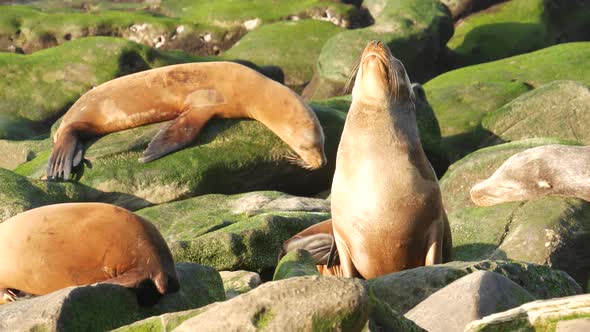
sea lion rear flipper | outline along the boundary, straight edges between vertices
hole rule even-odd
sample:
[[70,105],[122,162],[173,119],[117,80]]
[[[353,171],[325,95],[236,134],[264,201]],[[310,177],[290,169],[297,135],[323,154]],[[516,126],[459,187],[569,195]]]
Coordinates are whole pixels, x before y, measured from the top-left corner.
[[161,129],[151,141],[139,161],[145,163],[159,158],[165,155],[183,148],[190,144],[198,135],[205,123],[210,119],[213,114],[202,109],[188,109],[182,113],[175,119]]
[[17,300],[17,296],[11,289],[7,288],[0,288],[0,304],[4,303],[13,302]]
[[83,153],[83,146],[79,141],[75,133],[71,130],[65,130],[61,132],[53,146],[51,155],[48,162],[46,172],[48,180],[60,180],[58,179],[68,180],[70,176],[72,168],[81,162]]

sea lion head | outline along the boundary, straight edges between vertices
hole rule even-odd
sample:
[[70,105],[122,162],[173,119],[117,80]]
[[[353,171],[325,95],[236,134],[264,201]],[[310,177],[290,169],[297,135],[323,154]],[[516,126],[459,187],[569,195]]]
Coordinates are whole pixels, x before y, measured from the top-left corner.
[[298,122],[297,128],[299,129],[297,133],[288,132],[285,140],[295,153],[288,154],[287,157],[290,161],[304,168],[311,170],[321,168],[327,164],[327,160],[324,149],[325,137],[321,126],[314,112],[301,100],[302,106],[307,108],[307,113],[311,116],[294,120]]
[[405,102],[409,99],[413,102],[415,98],[408,75],[401,61],[394,57],[387,46],[380,41],[371,41],[366,46],[361,56],[359,64],[356,71],[356,76],[352,93],[353,100],[362,100],[369,103],[396,102]]
[[535,148],[515,154],[508,159],[487,179],[473,186],[470,192],[471,199],[477,206],[490,206],[506,202],[528,200],[544,196],[552,192],[554,184],[551,175],[546,166],[546,162],[542,158],[542,150]]

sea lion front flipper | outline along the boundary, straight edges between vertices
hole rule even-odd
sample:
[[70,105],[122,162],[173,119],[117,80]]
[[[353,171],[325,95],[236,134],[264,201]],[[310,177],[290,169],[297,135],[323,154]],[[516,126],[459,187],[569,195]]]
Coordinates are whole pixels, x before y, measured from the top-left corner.
[[190,144],[196,138],[207,121],[214,115],[206,110],[190,108],[182,113],[175,119],[161,129],[151,141],[139,161],[145,163],[159,158],[165,155],[183,148]]
[[70,176],[72,168],[73,167],[79,164],[82,159],[83,150],[83,146],[79,141],[73,130],[64,130],[59,136],[53,146],[51,155],[48,162],[46,172],[48,180],[58,180],[61,178],[64,180],[68,180]]

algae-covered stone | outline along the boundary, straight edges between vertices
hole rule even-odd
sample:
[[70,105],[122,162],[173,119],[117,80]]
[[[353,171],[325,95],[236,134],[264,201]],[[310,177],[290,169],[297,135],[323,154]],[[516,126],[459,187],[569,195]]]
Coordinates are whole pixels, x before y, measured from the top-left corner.
[[240,270],[238,271],[219,271],[220,275],[223,281],[225,291],[226,299],[230,299],[240,295],[249,291],[259,286],[262,282],[259,274],[255,272]]
[[[92,167],[85,167],[81,172],[80,183],[111,194],[112,202],[134,209],[209,193],[233,193],[272,189],[290,193],[311,195],[329,188],[335,164],[335,156],[345,118],[341,112],[324,109],[316,112],[321,123],[326,137],[325,149],[329,165],[314,171],[309,171],[291,163],[287,157],[290,151],[287,145],[261,123],[253,120],[217,119],[209,121],[193,145],[148,163],[139,163],[138,159],[147,145],[163,124],[157,124],[132,129],[105,136],[90,144],[85,155]],[[18,167],[15,172],[35,178],[44,177],[49,151],[41,154],[35,159]],[[134,196],[136,200],[127,200]],[[120,201],[118,195],[123,195]]]
[[149,316],[201,307],[210,303],[224,300],[223,286],[218,272],[211,268],[194,264],[177,264],[177,270],[181,287],[179,292],[167,295],[161,298],[159,303],[154,306],[142,306],[138,304],[138,298],[134,292],[118,285],[104,284],[66,288],[49,294],[0,306],[0,331],[104,331],[125,325]]
[[446,5],[449,9],[453,18],[457,19],[461,17],[469,15],[471,13],[479,11],[504,0],[441,0],[442,3]]
[[277,192],[256,192],[229,196],[221,195],[205,195],[178,202],[170,203],[144,209],[136,212],[155,224],[168,242],[176,261],[189,261],[212,266],[219,270],[235,270],[242,269],[250,271],[272,273],[276,265],[279,252],[283,242],[300,231],[316,223],[329,218],[329,204],[323,199],[300,198]]
[[469,191],[474,184],[489,177],[499,166],[511,156],[532,147],[567,142],[551,139],[530,139],[500,145],[480,150],[453,164],[441,181],[441,188],[453,236],[455,259],[463,260],[498,259],[511,259],[547,265],[566,271],[580,283],[585,286],[590,270],[590,257],[586,245],[590,239],[590,203],[575,198],[547,197],[537,200],[500,204],[489,207],[476,207],[470,200]]
[[228,301],[212,304],[206,307],[196,316],[186,321],[173,331],[175,332],[200,330],[215,331],[253,331],[262,329],[272,331],[304,331],[359,331],[366,323],[368,316],[368,297],[364,282],[357,279],[312,276],[294,278],[266,283],[247,293]]
[[30,209],[50,204],[77,201],[84,201],[92,198],[98,195],[94,190],[72,183],[48,183],[43,181],[31,180],[5,169],[0,168],[0,223],[20,213]]
[[274,273],[273,280],[280,280],[295,277],[313,275],[319,275],[315,262],[310,253],[302,249],[298,249],[288,253],[281,259],[276,268]]
[[303,96],[310,99],[321,99],[343,94],[343,90],[367,42],[373,40],[382,40],[392,51],[393,55],[403,62],[410,78],[415,81],[422,82],[434,76],[438,71],[439,58],[442,54],[447,40],[451,37],[453,29],[450,15],[446,7],[436,0],[424,0],[420,1],[410,0],[391,1],[381,0],[367,0],[362,3],[367,7],[374,19],[374,25],[364,28],[345,31],[335,35],[327,41],[321,50],[313,80],[303,91]]
[[153,316],[133,323],[133,324],[123,326],[111,331],[114,332],[170,332],[185,321],[199,314],[204,308],[199,309],[189,310],[169,313],[157,316]]
[[242,25],[251,30],[260,24],[272,22],[287,18],[311,18],[329,21],[337,25],[347,27],[352,23],[351,18],[357,11],[356,7],[351,5],[333,1],[320,0],[287,1],[265,0],[251,0],[246,2],[242,1],[228,0],[204,1],[180,0],[163,0],[160,5],[161,12],[169,16],[178,17],[199,22],[208,22],[222,27],[236,25]]
[[431,80],[424,85],[429,101],[433,108],[440,125],[443,141],[443,146],[452,162],[477,149],[483,139],[487,137],[487,133],[481,129],[481,121],[485,114],[495,110],[522,94],[549,82],[562,79],[577,80],[584,84],[590,84],[590,66],[584,65],[590,63],[590,42],[578,42],[558,45],[538,51],[501,60],[460,69],[445,73]]
[[244,32],[208,25],[204,21],[197,25],[191,20],[172,18],[141,11],[95,10],[91,13],[76,12],[66,9],[55,9],[50,12],[43,12],[28,6],[0,6],[0,21],[5,23],[0,25],[0,50],[7,51],[19,50],[29,53],[62,44],[75,39],[92,36],[107,36],[120,37],[152,47],[164,49],[181,49],[194,54],[205,55],[213,55],[233,44]]
[[369,319],[362,331],[365,332],[380,332],[384,331],[401,332],[427,332],[412,321],[391,308],[389,305],[378,298],[373,294],[371,289],[369,289]]
[[[51,139],[41,137],[38,139],[16,141],[0,139],[0,155],[4,156],[0,160],[0,167],[12,170],[21,164],[34,159],[38,153],[45,151],[51,147],[52,143]],[[0,136],[4,137],[14,135],[12,134],[0,133]],[[14,128],[15,123],[11,123],[7,128]],[[0,119],[0,128],[4,127]]]
[[458,261],[439,265],[421,267],[390,274],[368,280],[371,293],[399,313],[404,314],[434,293],[454,281],[470,273],[481,270],[498,273],[513,281],[536,298],[541,299],[573,295],[581,293],[581,287],[568,275],[561,271],[544,266],[519,262],[492,261],[470,262],[463,262]]
[[467,325],[465,331],[472,332],[521,331],[561,331],[565,332],[586,331],[590,328],[590,294],[589,294],[539,301],[531,302],[510,310],[485,317],[480,320],[474,321]]
[[405,316],[429,332],[463,332],[466,325],[470,322],[498,312],[504,311],[535,300],[528,292],[509,279],[497,273],[485,271],[476,271],[455,281],[433,294],[409,311]]
[[312,20],[301,20],[280,22],[264,25],[248,33],[230,49],[223,54],[224,58],[249,60],[259,65],[270,66],[268,65],[278,66],[285,72],[285,84],[297,91],[301,91],[305,85],[310,81],[313,74],[313,70],[321,49],[326,40],[343,29],[327,22]]
[[586,124],[590,123],[590,91],[587,85],[572,81],[554,81],[522,95],[495,111],[486,114],[482,121],[482,126],[492,136],[484,141],[484,145],[492,145],[504,141],[513,141],[521,139],[540,137],[552,137],[575,141],[585,145],[590,145],[590,131],[586,129]]
[[[95,37],[76,40],[63,45],[27,55],[4,53],[0,53],[0,130],[1,138],[28,138],[33,133],[46,133],[51,122],[55,120],[84,93],[91,88],[104,82],[123,75],[160,66],[183,62],[198,61],[203,59],[178,52],[159,52],[152,48],[122,39],[105,37]],[[14,131],[13,125],[20,129]],[[23,126],[27,130],[20,130]]]

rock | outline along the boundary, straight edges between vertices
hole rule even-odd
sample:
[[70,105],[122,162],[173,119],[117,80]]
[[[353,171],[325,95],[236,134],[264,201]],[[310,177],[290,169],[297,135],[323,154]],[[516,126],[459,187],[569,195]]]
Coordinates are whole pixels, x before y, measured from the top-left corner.
[[154,316],[141,320],[129,325],[123,326],[111,331],[114,332],[129,332],[148,331],[169,332],[176,328],[183,322],[199,314],[203,310],[202,309],[197,309],[164,314],[159,316]]
[[474,184],[489,177],[499,166],[511,156],[532,147],[551,144],[563,144],[568,142],[551,139],[531,139],[508,143],[480,150],[471,154],[452,165],[441,181],[441,189],[453,236],[454,258],[460,260],[509,259],[546,265],[565,271],[584,287],[588,282],[590,268],[590,257],[586,245],[590,239],[590,203],[575,198],[549,197],[529,201],[505,203],[489,207],[475,207],[469,196],[469,191]]
[[196,25],[193,20],[181,20],[160,15],[156,16],[148,11],[133,11],[101,10],[97,8],[91,13],[74,12],[66,8],[51,8],[47,13],[28,6],[3,6],[0,16],[0,20],[12,22],[9,26],[0,31],[0,40],[4,39],[9,42],[0,43],[0,50],[5,51],[11,48],[17,48],[29,53],[63,44],[69,41],[92,36],[104,36],[121,37],[125,39],[159,49],[180,49],[197,55],[213,55],[228,48],[239,39],[244,32],[239,30],[208,25],[206,21],[200,21]]
[[485,271],[476,271],[453,282],[430,296],[407,313],[405,317],[410,319],[423,328],[431,332],[462,332],[468,323],[494,313],[514,308],[522,304],[535,300],[529,293],[508,278],[496,273]]
[[369,280],[370,293],[399,313],[404,314],[436,292],[454,281],[471,273],[481,270],[499,273],[513,281],[537,299],[544,299],[578,294],[582,292],[581,288],[567,273],[544,266],[519,262],[492,261],[470,262],[463,262],[458,261],[440,265],[421,267],[390,274]]
[[224,299],[223,286],[218,273],[211,268],[192,264],[178,264],[177,269],[182,289],[176,293],[164,296],[157,305],[150,307],[143,307],[138,304],[138,300],[134,292],[121,286],[109,284],[100,284],[77,287],[70,287],[45,295],[0,306],[0,330],[21,331],[37,330],[42,331],[71,331],[94,330],[104,331],[128,324],[143,318],[168,312],[191,309]]
[[226,299],[230,299],[245,293],[257,287],[262,284],[260,276],[258,273],[240,270],[241,271],[219,271],[220,275],[223,281],[225,292]]
[[[12,170],[21,164],[33,159],[40,153],[52,147],[52,141],[48,138],[43,138],[45,139],[15,141],[0,139],[0,153],[3,157],[0,161],[0,167]],[[0,133],[0,136],[6,137],[15,134]],[[4,127],[1,123],[0,119],[0,127]],[[9,127],[14,125],[12,123]]]
[[370,313],[369,314],[369,319],[362,331],[373,332],[391,331],[394,332],[427,332],[412,321],[408,319],[394,310],[386,303],[382,301],[370,293],[369,302]]
[[244,270],[257,272],[272,276],[282,243],[298,232],[316,223],[329,218],[329,204],[323,199],[300,198],[277,192],[255,192],[236,195],[205,195],[177,202],[165,204],[140,210],[136,213],[154,223],[167,241],[176,261],[189,261],[214,267],[218,270]]
[[313,70],[321,49],[326,40],[344,29],[327,22],[307,19],[305,20],[280,22],[264,25],[250,32],[222,55],[226,59],[243,59],[251,61],[259,65],[281,67],[285,74],[285,84],[295,90],[300,92],[306,84],[310,81],[313,74]]
[[[287,157],[290,150],[282,140],[259,122],[251,120],[231,119],[214,119],[209,121],[193,145],[148,163],[139,163],[138,159],[147,145],[163,124],[155,124],[110,134],[90,143],[84,157],[90,161],[90,167],[83,167],[80,183],[104,192],[110,193],[109,202],[134,210],[154,204],[158,204],[210,193],[223,193],[227,194],[260,190],[278,190],[294,194],[311,196],[330,187],[335,164],[335,157],[345,116],[340,112],[325,108],[316,111],[326,137],[325,149],[329,165],[314,171],[309,171],[293,164]],[[35,159],[18,167],[15,172],[34,178],[44,177],[49,151],[44,151]]]
[[583,125],[590,122],[590,90],[586,85],[573,81],[553,81],[522,95],[495,111],[487,113],[482,121],[482,127],[491,134],[490,138],[482,143],[487,146],[496,144],[506,141],[513,141],[521,139],[543,137],[551,137],[578,142],[585,145],[590,145],[590,133]]
[[488,331],[526,331],[524,330],[569,332],[586,331],[590,328],[590,294],[581,295],[541,301],[531,302],[510,310],[485,317],[483,319],[472,322],[466,326],[465,332]]
[[298,249],[288,253],[282,258],[278,264],[273,277],[273,280],[279,280],[302,276],[317,275],[321,275],[318,271],[314,260],[310,253],[302,249]]
[[453,18],[456,19],[484,9],[499,2],[501,2],[504,0],[441,0],[442,3],[446,5],[449,9]]
[[413,81],[422,82],[434,76],[438,71],[439,59],[444,51],[447,40],[451,37],[453,30],[450,14],[445,6],[435,0],[416,1],[412,0],[389,1],[383,0],[367,0],[362,3],[369,11],[374,19],[374,25],[364,28],[345,31],[335,35],[325,43],[320,54],[313,79],[303,92],[303,97],[310,99],[321,99],[344,94],[344,89],[361,54],[368,41],[378,39],[388,45],[394,55],[403,62],[409,76]]
[[166,1],[160,4],[160,11],[166,15],[196,22],[210,22],[219,27],[236,26],[255,27],[261,24],[284,20],[296,20],[308,18],[328,21],[343,27],[347,27],[353,23],[353,19],[359,10],[355,6],[334,1],[313,0],[302,2],[278,2],[270,0],[251,2],[236,2],[232,0],[218,0],[213,2],[173,1]]
[[225,302],[216,303],[206,307],[196,316],[185,321],[173,331],[175,332],[200,330],[215,331],[226,331],[230,330],[251,331],[259,329],[288,331],[301,330],[334,330],[359,331],[364,325],[368,317],[368,297],[364,284],[361,280],[341,278],[312,276],[295,278],[266,283],[247,293]]
[[590,62],[590,42],[580,42],[553,46],[542,50],[501,60],[451,71],[436,77],[423,85],[438,120],[442,135],[443,147],[452,162],[477,149],[481,143],[488,135],[480,126],[482,118],[489,112],[494,111],[520,95],[544,84],[562,78],[579,81],[584,84],[590,85],[590,67],[579,65]]

